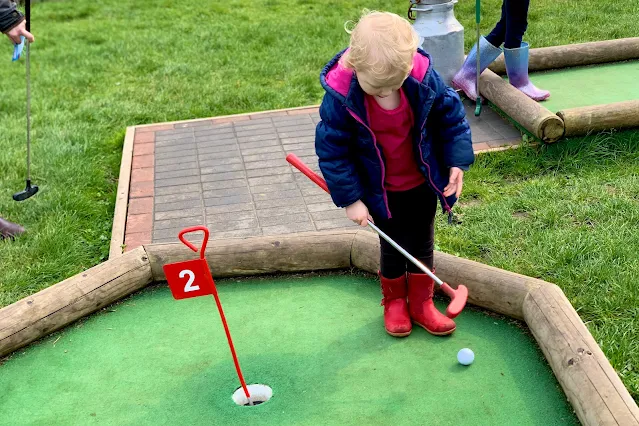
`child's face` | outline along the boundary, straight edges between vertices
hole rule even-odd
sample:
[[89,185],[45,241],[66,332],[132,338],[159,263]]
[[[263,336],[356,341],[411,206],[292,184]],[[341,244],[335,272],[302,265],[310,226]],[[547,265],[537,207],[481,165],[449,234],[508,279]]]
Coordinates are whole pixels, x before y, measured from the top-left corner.
[[380,98],[384,98],[390,95],[401,87],[406,78],[406,77],[400,79],[388,80],[381,82],[365,72],[358,72],[357,75],[359,83],[365,93],[372,96],[376,96]]

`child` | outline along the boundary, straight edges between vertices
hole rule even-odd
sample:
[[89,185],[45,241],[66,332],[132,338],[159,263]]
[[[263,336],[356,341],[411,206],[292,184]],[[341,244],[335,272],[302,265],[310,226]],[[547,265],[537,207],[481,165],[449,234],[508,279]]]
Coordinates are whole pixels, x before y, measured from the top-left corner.
[[[470,130],[461,101],[455,91],[446,86],[433,68],[428,54],[419,49],[419,37],[408,21],[392,13],[372,12],[364,15],[351,33],[350,47],[336,55],[323,69],[320,79],[326,92],[320,110],[321,121],[316,129],[316,148],[320,168],[326,180],[334,202],[339,207],[345,207],[348,218],[365,227],[369,218],[394,240],[429,267],[433,267],[434,220],[438,197],[445,212],[449,212],[462,191],[463,173],[474,161]],[[390,335],[401,337],[411,333],[411,320],[434,335],[446,335],[455,331],[455,323],[437,310],[432,302],[434,282],[381,238],[380,278],[383,297],[385,329]]]
[[[485,37],[481,37],[479,41],[480,55],[480,71],[483,72],[502,52],[500,45],[504,44],[504,57],[508,77],[511,84],[535,101],[543,101],[550,96],[550,92],[537,88],[529,79],[528,74],[529,44],[521,41],[527,28],[527,17],[529,6],[529,0],[503,0],[501,19],[489,35]],[[477,46],[475,45],[469,53],[462,67],[453,78],[452,85],[464,91],[467,96],[474,101],[477,97],[476,89],[477,57]]]

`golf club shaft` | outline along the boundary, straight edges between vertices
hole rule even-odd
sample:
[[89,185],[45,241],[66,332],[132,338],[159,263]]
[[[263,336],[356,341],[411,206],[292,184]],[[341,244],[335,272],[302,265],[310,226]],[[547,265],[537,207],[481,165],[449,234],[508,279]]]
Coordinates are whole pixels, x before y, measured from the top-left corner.
[[26,29],[29,33],[31,31],[30,22],[31,24],[30,14],[31,16],[31,11],[30,4],[31,0],[26,0],[25,3],[25,11],[26,25]]
[[[482,0],[476,0],[476,25],[477,39],[476,50],[477,48],[476,55],[476,65],[477,69],[476,82],[476,86],[477,100],[479,100],[481,95],[479,90],[481,70],[480,53],[480,41],[481,33],[480,29],[481,13],[480,5]],[[481,106],[481,102],[479,102],[479,107]]]
[[406,258],[425,273],[431,277],[437,284],[441,286],[444,283],[436,276],[421,262],[405,250],[374,224],[372,221],[368,220],[368,225],[386,241],[397,250]]
[[[443,285],[443,281],[436,276],[421,262],[409,253],[380,229],[370,220],[368,220],[368,224],[375,232],[415,265],[421,270],[428,275],[439,285]],[[291,164],[315,183],[326,192],[330,193],[325,180],[312,170],[294,154],[288,154],[286,158],[289,163]]]
[[25,41],[27,51],[26,54],[26,82],[27,104],[27,181],[30,182],[30,157],[31,125],[31,99],[30,76],[30,41]]

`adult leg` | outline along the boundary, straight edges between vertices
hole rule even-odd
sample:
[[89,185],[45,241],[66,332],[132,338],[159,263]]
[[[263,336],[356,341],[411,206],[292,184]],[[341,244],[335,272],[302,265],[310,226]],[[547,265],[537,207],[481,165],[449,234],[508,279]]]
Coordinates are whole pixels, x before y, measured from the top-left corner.
[[485,38],[489,43],[495,47],[500,47],[504,43],[506,35],[506,4],[509,0],[505,0],[502,2],[501,15],[500,19],[497,23],[493,29]]
[[529,44],[522,41],[528,25],[527,18],[529,6],[529,0],[505,0],[507,17],[506,24],[506,35],[504,49],[504,55],[506,68],[510,83],[533,100],[540,101],[547,99],[550,95],[548,91],[537,88],[529,79],[528,71],[529,59]]
[[510,49],[519,48],[521,44],[528,25],[527,17],[529,8],[529,0],[504,0],[504,6],[502,10],[502,20],[504,20],[504,12],[505,14],[505,30],[503,42],[505,48]]
[[[481,37],[478,41],[479,45],[480,67],[480,73],[484,71],[502,52],[500,46],[504,41],[506,28],[505,13],[505,2],[502,6],[502,17],[493,30],[487,37]],[[476,100],[478,96],[476,87],[477,77],[477,44],[475,44],[469,52],[461,68],[452,79],[452,87],[463,91],[470,100]]]

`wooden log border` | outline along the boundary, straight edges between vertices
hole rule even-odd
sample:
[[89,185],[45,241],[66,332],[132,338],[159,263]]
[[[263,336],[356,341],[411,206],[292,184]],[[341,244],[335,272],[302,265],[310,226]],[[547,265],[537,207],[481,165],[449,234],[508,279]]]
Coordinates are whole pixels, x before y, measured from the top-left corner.
[[[500,76],[506,73],[503,55],[498,58],[480,77],[480,92],[501,110],[540,140],[550,143],[565,137],[575,137],[608,130],[619,130],[639,127],[639,100],[567,109],[554,113],[515,90]],[[632,60],[639,60],[639,37],[530,49],[529,60],[529,71],[533,72]]]
[[[639,425],[639,408],[578,315],[559,287],[546,282],[442,253],[435,252],[435,262],[438,275],[454,287],[463,282],[469,289],[469,301],[478,306],[526,321],[581,422],[585,425]],[[194,258],[198,255],[177,242],[173,244],[153,244],[135,249],[6,307],[0,310],[0,356],[4,356],[146,286],[151,282],[164,280],[162,265]],[[347,268],[354,267],[373,273],[377,272],[379,265],[379,241],[376,235],[366,230],[329,231],[242,239],[211,240],[207,249],[207,257],[214,277],[226,277]]]
[[118,256],[122,255],[125,236],[125,230],[128,206],[133,154],[135,127],[127,127],[122,154],[122,159],[120,169],[112,230],[112,237],[110,243],[109,259],[113,259]]
[[557,116],[563,120],[565,125],[565,136],[569,137],[587,134],[612,129],[621,130],[635,127],[639,127],[639,100],[634,100],[607,104],[566,109],[557,112]]
[[555,142],[563,137],[565,129],[563,120],[539,103],[534,101],[492,71],[487,69],[480,75],[480,93],[515,121],[540,140],[549,143]]
[[[573,44],[530,49],[529,56],[529,71],[533,72],[540,71],[615,62],[619,62],[639,59],[639,37]],[[498,59],[488,68],[496,73],[502,75],[506,74],[503,54]]]
[[151,266],[147,254],[142,246],[123,255],[96,266],[19,301],[0,310],[0,358],[16,350],[112,303],[144,287],[152,282]]

